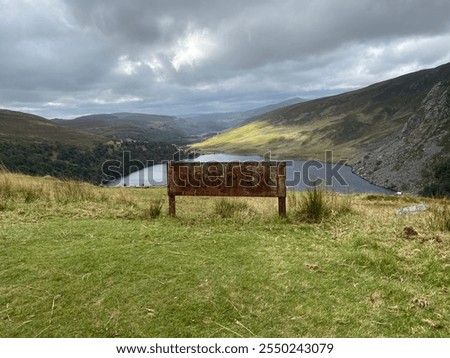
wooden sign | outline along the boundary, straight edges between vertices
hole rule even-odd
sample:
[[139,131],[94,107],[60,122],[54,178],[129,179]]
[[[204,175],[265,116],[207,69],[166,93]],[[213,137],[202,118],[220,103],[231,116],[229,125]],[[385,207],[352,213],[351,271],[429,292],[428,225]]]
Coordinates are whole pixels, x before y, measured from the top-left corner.
[[169,214],[175,216],[175,197],[179,195],[202,196],[242,196],[265,197],[278,197],[279,209],[280,216],[286,216],[286,162],[266,161],[258,162],[254,161],[250,162],[178,162],[170,161],[167,167],[167,181],[169,201]]

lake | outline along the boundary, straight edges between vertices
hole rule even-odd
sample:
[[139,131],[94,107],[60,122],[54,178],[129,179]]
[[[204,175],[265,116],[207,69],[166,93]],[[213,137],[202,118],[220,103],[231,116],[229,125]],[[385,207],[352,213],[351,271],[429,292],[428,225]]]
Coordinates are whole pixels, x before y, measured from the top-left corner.
[[[290,160],[283,160],[287,162],[286,179],[287,189],[304,191],[315,182],[321,183],[328,190],[343,193],[364,193],[393,194],[393,191],[370,183],[352,172],[350,167],[346,165],[327,163],[316,161]],[[113,181],[108,184],[110,186],[162,186],[166,185],[166,164],[158,164],[133,173],[119,180]],[[195,160],[201,162],[260,161],[265,159],[259,156],[242,156],[219,153],[198,156]]]

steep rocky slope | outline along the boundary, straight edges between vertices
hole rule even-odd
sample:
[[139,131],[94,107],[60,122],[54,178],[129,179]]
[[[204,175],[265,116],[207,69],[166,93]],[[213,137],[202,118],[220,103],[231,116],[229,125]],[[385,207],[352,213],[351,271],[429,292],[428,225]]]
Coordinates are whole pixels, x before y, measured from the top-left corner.
[[379,147],[368,154],[353,167],[354,171],[365,178],[379,185],[391,187],[401,191],[417,192],[426,184],[427,172],[438,162],[450,157],[450,81],[436,84],[423,100],[419,109],[409,118],[400,132],[385,139]]

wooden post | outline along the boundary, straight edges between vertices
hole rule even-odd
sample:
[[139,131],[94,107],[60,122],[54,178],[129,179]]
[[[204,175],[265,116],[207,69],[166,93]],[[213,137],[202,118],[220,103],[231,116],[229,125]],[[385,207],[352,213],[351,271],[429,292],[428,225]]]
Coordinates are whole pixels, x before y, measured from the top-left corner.
[[279,215],[281,217],[286,217],[286,197],[278,197],[278,201]]
[[277,166],[277,184],[278,198],[279,216],[282,217],[286,217],[286,162],[280,162]]
[[175,195],[172,191],[171,193],[171,188],[174,178],[174,173],[173,169],[172,162],[168,162],[167,165],[167,184],[169,203],[169,215],[171,216],[175,216],[176,214],[176,208]]
[[176,208],[175,195],[169,195],[169,215],[171,216],[175,216],[176,214]]

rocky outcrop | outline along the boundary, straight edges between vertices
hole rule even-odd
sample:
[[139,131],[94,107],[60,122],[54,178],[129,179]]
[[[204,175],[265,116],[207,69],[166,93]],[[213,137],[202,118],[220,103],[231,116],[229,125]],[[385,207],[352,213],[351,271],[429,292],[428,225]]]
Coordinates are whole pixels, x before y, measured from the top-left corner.
[[450,140],[450,82],[439,83],[433,87],[423,100],[419,109],[409,118],[400,132],[384,140],[379,147],[373,150],[353,166],[353,171],[373,183],[400,191],[416,193],[425,185],[426,173],[440,160],[450,157],[450,152],[448,148]]

